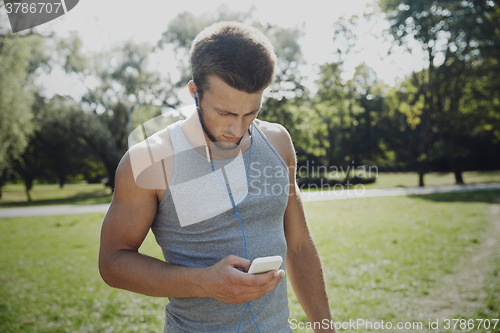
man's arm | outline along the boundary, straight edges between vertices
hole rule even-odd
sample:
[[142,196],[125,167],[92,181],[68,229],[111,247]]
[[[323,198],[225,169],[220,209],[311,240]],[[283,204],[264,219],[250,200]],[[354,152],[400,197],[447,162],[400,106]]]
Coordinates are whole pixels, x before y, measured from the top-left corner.
[[114,196],[110,207],[104,219],[101,235],[101,243],[99,257],[99,267],[102,278],[110,286],[151,296],[168,297],[210,297],[226,302],[237,303],[246,302],[260,297],[275,288],[281,279],[283,272],[274,276],[274,272],[258,275],[244,273],[234,268],[240,268],[247,272],[251,261],[231,255],[212,266],[203,268],[186,267],[170,264],[157,259],[139,253],[139,249],[149,230],[156,214],[158,202],[158,197],[155,190],[144,189],[136,185],[132,171],[129,154],[126,154],[117,169]]
[[329,329],[313,331],[335,332],[335,328],[331,324],[331,314],[319,255],[313,239],[308,228],[305,214],[298,187],[295,180],[296,158],[294,147],[290,137],[285,128],[279,125],[271,136],[274,137],[273,143],[289,167],[290,189],[288,204],[284,216],[284,226],[287,245],[287,257],[286,264],[288,275],[294,291],[303,309],[311,323],[317,322],[321,323],[328,322]]

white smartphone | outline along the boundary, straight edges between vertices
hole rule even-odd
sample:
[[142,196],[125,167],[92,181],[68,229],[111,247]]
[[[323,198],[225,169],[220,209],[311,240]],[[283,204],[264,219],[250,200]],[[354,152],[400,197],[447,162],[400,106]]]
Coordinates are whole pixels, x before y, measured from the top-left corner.
[[248,273],[258,274],[260,273],[264,273],[273,270],[278,270],[283,260],[281,256],[271,256],[267,257],[262,257],[254,259],[248,271]]

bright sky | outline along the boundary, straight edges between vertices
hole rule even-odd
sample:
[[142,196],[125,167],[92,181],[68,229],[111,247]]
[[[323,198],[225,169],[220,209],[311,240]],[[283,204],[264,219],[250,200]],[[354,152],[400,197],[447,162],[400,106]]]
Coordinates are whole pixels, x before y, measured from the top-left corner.
[[[214,10],[223,3],[235,11],[248,11],[251,5],[255,7],[254,15],[263,23],[272,23],[284,27],[303,26],[306,34],[300,41],[303,53],[309,67],[304,70],[310,75],[306,84],[311,87],[315,78],[314,73],[314,65],[333,60],[334,45],[332,24],[341,16],[362,15],[372,0],[336,0],[324,1],[310,0],[298,2],[265,0],[256,0],[252,2],[234,1],[161,1],[143,0],[139,1],[95,0],[81,0],[75,8],[62,17],[39,27],[40,30],[56,31],[58,35],[66,36],[71,29],[77,31],[82,38],[87,49],[94,51],[98,51],[132,38],[136,43],[145,41],[154,44],[159,40],[169,21],[182,11],[190,11],[197,16]],[[389,56],[387,54],[390,44],[382,39],[382,32],[388,24],[382,19],[375,22],[363,24],[358,32],[361,34],[357,48],[359,53],[351,56],[345,65],[347,79],[352,75],[355,67],[363,61],[373,68],[384,82],[393,85],[396,80],[411,72],[422,68],[422,57],[419,53],[415,56],[398,51]],[[78,85],[56,69],[50,77],[45,77],[41,80],[46,86],[48,96],[55,93],[76,95],[83,90]],[[171,53],[166,52],[156,59],[158,68],[161,72],[175,71],[176,63]],[[180,97],[188,103],[190,98]]]

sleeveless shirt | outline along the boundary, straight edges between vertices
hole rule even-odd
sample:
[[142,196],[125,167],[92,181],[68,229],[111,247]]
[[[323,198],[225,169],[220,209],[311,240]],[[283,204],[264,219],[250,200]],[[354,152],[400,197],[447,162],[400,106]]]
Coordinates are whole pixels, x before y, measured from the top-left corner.
[[[178,122],[166,127],[170,135],[174,155],[173,172],[169,186],[158,206],[157,213],[151,228],[167,262],[178,265],[194,267],[206,267],[214,264],[231,254],[245,258],[245,251],[250,261],[258,257],[280,255],[284,258],[281,269],[285,269],[287,247],[284,232],[283,219],[288,200],[289,186],[288,168],[281,156],[257,126],[253,123],[251,148],[231,159],[213,161],[214,173],[205,156],[191,146]],[[237,304],[225,303],[209,297],[201,298],[176,298],[170,297],[165,307],[166,320],[163,332],[237,332],[241,318],[240,332],[257,332],[256,328],[246,303]],[[286,279],[282,279],[275,289],[250,303],[251,312],[261,332],[290,332]],[[241,218],[241,225],[230,198],[230,192]]]

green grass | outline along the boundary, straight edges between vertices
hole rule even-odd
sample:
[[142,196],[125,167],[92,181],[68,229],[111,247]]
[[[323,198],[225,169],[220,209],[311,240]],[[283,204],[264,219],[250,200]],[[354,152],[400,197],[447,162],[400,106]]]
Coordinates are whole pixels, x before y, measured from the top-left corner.
[[20,184],[10,184],[2,187],[2,197],[0,200],[0,208],[11,207],[21,207],[47,205],[82,204],[109,203],[111,200],[111,190],[102,184],[89,184],[83,183],[67,184],[61,189],[57,184],[36,184],[31,191],[32,202],[27,202],[27,198],[25,192],[24,185]]
[[[500,191],[478,191],[403,197],[379,198],[333,201],[328,203],[314,202],[306,204],[311,229],[322,258],[333,315],[335,321],[346,322],[360,318],[378,322],[382,320],[396,322],[418,321],[426,324],[433,314],[426,312],[419,300],[426,297],[433,297],[436,290],[446,288],[446,277],[455,274],[487,237],[489,224],[488,203],[500,195]],[[452,318],[500,318],[500,284],[498,278],[500,266],[500,253],[496,253],[490,268],[485,269],[485,284],[480,292],[488,296],[474,313],[454,313]],[[292,318],[306,322],[306,317],[290,290]]]
[[[418,174],[413,172],[407,173],[377,173],[375,169],[373,169],[370,174],[369,172],[358,174],[364,178],[375,177],[376,179],[375,183],[361,185],[366,189],[376,189],[399,187],[415,187],[419,186],[419,181]],[[500,182],[500,171],[479,172],[475,171],[471,171],[462,173],[463,179],[465,184],[480,183]],[[455,178],[453,173],[438,173],[429,173],[424,176],[424,182],[425,186],[455,185]],[[331,173],[325,175],[329,178],[340,180],[344,180],[344,176],[339,170],[339,174]],[[333,189],[340,190],[345,189],[345,187],[332,187],[324,186],[323,190]],[[313,186],[309,189],[306,184],[301,189],[306,191],[308,190],[313,191],[317,189]],[[357,175],[356,169],[351,175],[351,177]]]
[[[407,187],[414,187],[418,186],[418,173],[382,173],[377,177],[377,181],[373,184],[365,184],[366,189],[375,188],[387,188],[400,186]],[[467,184],[477,183],[500,182],[500,171],[481,172],[469,171],[462,174],[464,182]],[[429,173],[424,176],[424,182],[426,186],[452,185],[455,184],[455,178],[453,173]]]
[[[101,222],[104,214],[88,214],[65,216],[5,219],[0,220],[0,250],[2,254],[0,261],[0,332],[131,332],[159,332],[164,315],[162,309],[166,299],[148,297],[110,288],[101,280],[97,266],[98,246]],[[159,258],[161,254],[150,234],[143,246],[143,251]]]
[[[0,208],[15,207],[22,207],[46,205],[79,204],[110,203],[111,199],[110,189],[101,184],[87,184],[82,182],[75,184],[67,184],[61,189],[58,185],[36,184],[31,191],[33,201],[28,203],[23,184],[8,184],[1,189],[3,194],[0,200]],[[382,173],[378,174],[373,170],[371,176],[377,176],[376,183],[363,185],[365,189],[382,188],[388,188],[400,186],[409,187],[418,186],[418,175],[415,173]],[[490,172],[464,172],[463,175],[465,183],[477,183],[500,182],[500,171],[492,171]],[[450,185],[455,183],[453,174],[449,173],[430,173],[425,176],[425,186]],[[302,188],[307,191],[307,186]]]
[[[493,199],[500,196],[500,191],[479,191],[464,193],[437,194],[423,196],[374,198],[306,203],[306,210],[311,230],[315,238],[323,263],[333,316],[338,321],[361,318],[377,321],[421,321],[426,323],[432,314],[425,313],[423,318],[421,300],[433,296],[436,291],[447,287],[446,278],[458,273],[463,265],[481,247],[488,235],[489,222],[488,207]],[[164,320],[163,307],[167,299],[148,297],[108,287],[100,278],[97,266],[99,235],[103,214],[0,219],[0,332],[161,332]],[[500,250],[484,272],[483,285],[478,285],[479,308],[473,313],[454,313],[455,318],[500,318]],[[290,287],[289,290],[290,318],[305,322],[306,318]],[[161,252],[150,233],[140,251],[161,259]],[[295,332],[313,332],[304,329]]]

